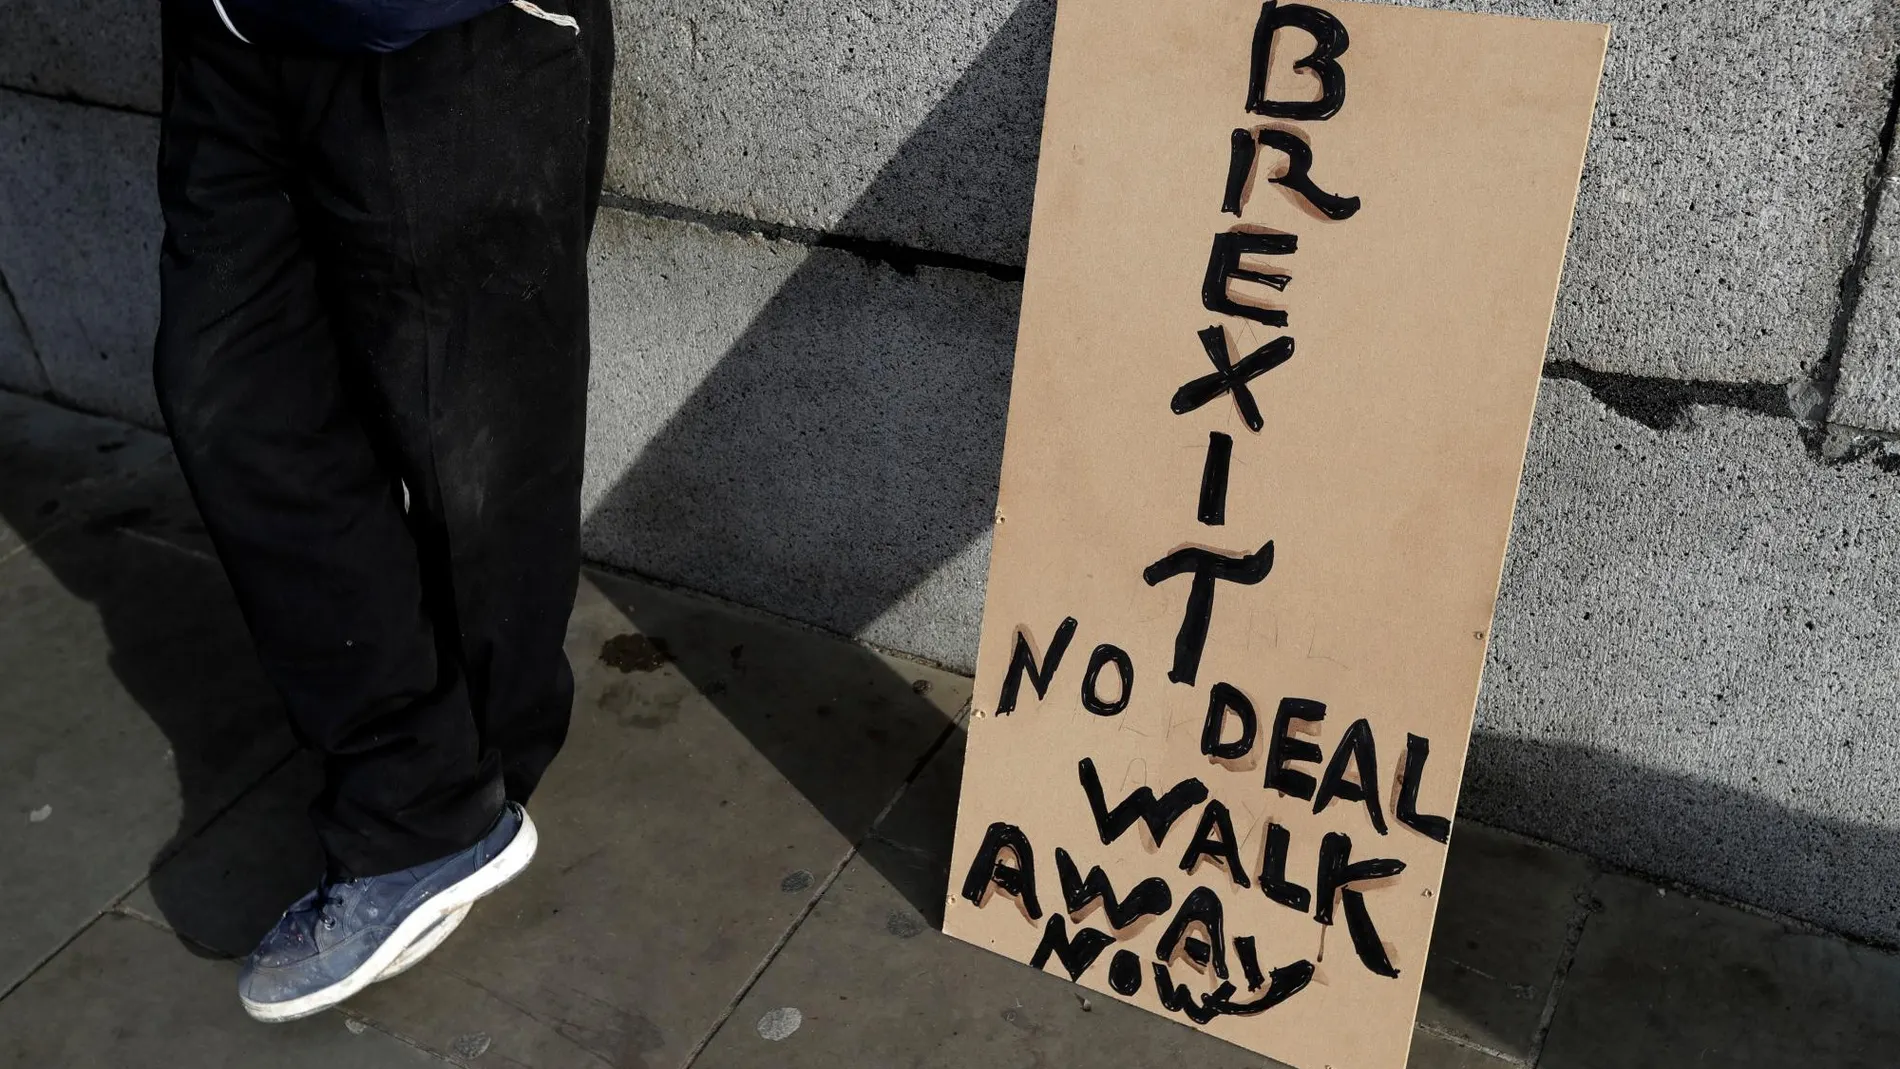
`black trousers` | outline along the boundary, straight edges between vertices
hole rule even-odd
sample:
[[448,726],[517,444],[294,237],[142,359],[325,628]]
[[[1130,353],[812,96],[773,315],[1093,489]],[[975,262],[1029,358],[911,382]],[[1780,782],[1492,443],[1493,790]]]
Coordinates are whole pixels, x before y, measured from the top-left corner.
[[166,226],[161,258],[162,317],[154,356],[157,394],[183,470],[298,738],[322,756],[327,776],[312,815],[333,867],[347,876],[376,875],[446,855],[477,841],[507,799],[526,800],[565,738],[574,682],[561,645],[578,582],[578,517],[588,359],[586,253],[604,166],[613,47],[609,0],[548,0],[542,6],[577,18],[578,33],[505,6],[392,54],[339,57],[284,54],[250,47],[165,3],[165,88],[158,184]]

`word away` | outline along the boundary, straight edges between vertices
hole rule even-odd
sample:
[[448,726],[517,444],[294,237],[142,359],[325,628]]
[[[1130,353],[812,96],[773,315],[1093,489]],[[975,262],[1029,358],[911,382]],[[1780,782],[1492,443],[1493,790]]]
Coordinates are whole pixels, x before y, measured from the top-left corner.
[[[1079,782],[1103,845],[1111,845],[1139,821],[1153,850],[1163,848],[1173,827],[1190,809],[1205,804],[1178,868],[1192,875],[1204,860],[1221,866],[1233,888],[1257,888],[1268,900],[1327,926],[1333,925],[1336,905],[1343,914],[1357,957],[1370,972],[1390,979],[1399,975],[1386,953],[1362,891],[1352,885],[1398,876],[1406,864],[1395,857],[1353,860],[1353,838],[1340,830],[1324,834],[1311,887],[1287,879],[1292,834],[1284,825],[1268,823],[1257,867],[1244,864],[1229,809],[1197,778],[1184,779],[1159,796],[1143,785],[1110,809],[1095,763],[1085,757],[1078,765]],[[1202,1025],[1221,1015],[1249,1015],[1262,1012],[1304,989],[1314,966],[1303,958],[1262,975],[1254,936],[1234,937],[1232,945],[1251,993],[1266,985],[1267,993],[1238,1003],[1229,977],[1226,927],[1221,895],[1201,885],[1186,897],[1155,945],[1151,967],[1161,1004]],[[1262,787],[1310,803],[1316,816],[1337,800],[1363,805],[1372,828],[1380,837],[1391,833],[1381,799],[1377,741],[1368,719],[1357,719],[1342,733],[1329,758],[1317,744],[1295,736],[1295,723],[1316,724],[1327,718],[1324,703],[1291,696],[1280,701],[1267,743]],[[1004,821],[990,825],[959,890],[965,899],[982,906],[992,885],[1014,897],[1031,921],[1043,918],[1033,845],[1021,829]],[[1099,900],[1110,927],[1121,933],[1148,915],[1161,916],[1174,907],[1168,883],[1155,876],[1143,880],[1121,899],[1099,865],[1083,879],[1070,853],[1058,846],[1054,854],[1065,912],[1076,921]],[[1260,734],[1257,712],[1243,693],[1227,683],[1215,683],[1200,738],[1200,752],[1212,761],[1238,761],[1252,754]],[[1430,753],[1429,739],[1408,733],[1402,767],[1390,808],[1399,823],[1442,844],[1449,838],[1449,819],[1419,812],[1416,803]],[[1043,969],[1052,955],[1074,981],[1119,937],[1085,926],[1070,935],[1062,911],[1049,918],[1030,965]],[[1129,657],[1111,644],[1102,644],[1081,679],[1081,704],[1098,716],[1116,716],[1127,707],[1133,675]],[[1078,625],[1071,617],[1062,622],[1040,667],[1020,638],[1007,671],[999,708],[1013,706],[1024,678],[1044,699]],[[1186,989],[1175,985],[1168,966],[1179,952],[1197,967],[1211,967],[1221,986],[1195,1003]],[[1110,963],[1109,986],[1126,997],[1138,993],[1141,982],[1139,955],[1121,948]],[[1102,666],[1117,664],[1121,690],[1114,701],[1103,700],[1098,684]],[[1293,766],[1325,762],[1318,776]]]

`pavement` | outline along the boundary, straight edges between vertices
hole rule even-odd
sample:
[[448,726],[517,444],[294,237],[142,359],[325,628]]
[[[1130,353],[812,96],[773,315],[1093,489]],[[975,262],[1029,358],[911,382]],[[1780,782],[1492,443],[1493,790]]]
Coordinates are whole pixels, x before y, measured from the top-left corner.
[[[479,905],[459,932],[421,966],[332,1012],[283,1026],[250,1022],[234,998],[235,957],[315,878],[318,856],[302,813],[316,783],[251,655],[243,625],[162,436],[0,392],[0,977],[0,1068],[421,1066],[716,1069],[1262,1066],[1260,1057],[943,936],[939,929],[970,679],[691,593],[590,570],[567,634],[579,688],[571,740],[534,801],[542,851],[524,877]],[[1410,1064],[1418,1069],[1893,1066],[1900,1063],[1900,956],[1659,883],[1466,819],[1455,832]]]

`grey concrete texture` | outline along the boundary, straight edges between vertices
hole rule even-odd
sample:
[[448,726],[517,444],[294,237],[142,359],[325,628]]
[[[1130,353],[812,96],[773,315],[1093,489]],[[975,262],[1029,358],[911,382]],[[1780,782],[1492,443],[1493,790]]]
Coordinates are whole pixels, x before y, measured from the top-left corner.
[[[244,764],[245,730],[281,719],[233,645],[243,640],[155,435],[0,394],[0,515],[15,517],[52,493],[66,518],[0,563],[0,707],[9,713],[0,755],[0,940],[27,929],[51,940],[27,972],[0,974],[0,1068],[204,1065],[513,1065],[524,1069],[885,1065],[1263,1066],[1260,1058],[939,934],[963,746],[952,719],[969,697],[969,680],[733,607],[632,580],[592,574],[568,633],[578,681],[574,734],[533,802],[543,846],[526,875],[478,906],[456,936],[415,970],[371,989],[340,1012],[269,1028],[246,1019],[232,996],[235,956],[315,877],[316,855],[302,807],[317,785],[313,762],[297,757],[231,797],[214,788]],[[1411,1063],[1416,1069],[1596,1069],[1601,1066],[1891,1065],[1900,958],[1794,924],[1678,894],[1462,817],[1453,835]],[[1755,417],[1689,409],[1670,435],[1747,433]],[[168,816],[214,798],[215,816],[153,853]],[[1877,841],[1846,838],[1830,845],[1859,864],[1893,873]],[[1621,420],[1574,396],[1550,423]],[[98,833],[95,815],[148,838]],[[1651,791],[1655,781],[1624,768],[1620,782]],[[1547,435],[1540,457],[1567,444]]]
[[44,394],[49,385],[29,337],[15,307],[11,294],[5,289],[4,279],[0,279],[0,387],[31,394]]
[[584,542],[587,556],[961,667],[973,664],[987,557],[984,536],[993,514],[1017,297],[1016,287],[968,272],[921,268],[909,273],[834,250],[734,235],[608,209],[602,212],[593,248],[594,367],[590,395]]
[[1900,53],[1900,8],[1877,0],[1658,4],[1631,0],[1421,0],[1423,6],[1611,23],[1613,28],[1550,345],[1549,358],[1602,370],[1678,379],[1787,383],[1807,376],[1826,354],[1842,279],[1854,253]]
[[[1853,254],[1900,39],[1900,9],[1870,0],[1847,3],[1650,5],[1633,0],[1452,0],[1444,6],[1531,16],[1606,21],[1615,26],[1551,348],[1551,358],[1606,370],[1697,380],[1788,382],[1804,375],[1826,352],[1842,274]],[[615,141],[608,187],[631,196],[1020,264],[1026,241],[1051,19],[1048,0],[972,0],[950,5],[897,2],[862,8],[624,3],[618,7],[623,56],[617,79]]]
[[[1568,961],[1574,931],[1588,902],[1588,890],[1598,873],[1582,856],[1468,820],[1460,820],[1451,843],[1418,1014],[1421,1031],[1414,1049],[1414,1065],[1488,1064],[1494,1055],[1515,1064],[1528,1064],[1537,1048],[1546,1010],[1557,997],[1557,981]],[[880,864],[877,873],[909,899],[928,901],[931,907],[915,915],[918,924],[941,928],[941,905],[923,892],[955,886],[948,868],[963,764],[965,736],[961,729],[909,785],[893,809],[877,825],[863,855],[873,859],[905,858],[905,864]],[[901,909],[888,914],[891,932],[915,934]],[[876,988],[883,966],[870,965],[853,987]],[[846,886],[867,883],[872,875],[855,881],[847,869]],[[901,958],[889,967],[901,972],[909,963]],[[912,1022],[929,1030],[941,1026]]]
[[[949,826],[954,819],[954,792],[946,809],[943,784],[953,787],[961,766],[960,745],[939,756],[905,795],[732,1012],[703,1055],[703,1064],[733,1069],[802,1069],[861,1064],[908,1065],[937,1069],[984,1065],[1088,1066],[1092,1069],[1131,1069],[1154,1065],[1279,1066],[1202,1033],[1070,983],[1050,970],[1038,971],[941,934],[941,903],[952,874],[947,871]],[[1414,1034],[1412,1069],[1496,1069],[1519,1064],[1483,1051],[1427,1023]],[[1436,939],[1428,986],[1441,967],[1437,947],[1448,941],[1488,946],[1541,939],[1536,933],[1509,931],[1522,913],[1491,917],[1475,930],[1454,924]],[[1464,1003],[1479,1020],[1511,1020],[1521,997],[1500,985],[1463,988]],[[1552,970],[1536,978],[1539,992],[1547,992],[1562,954],[1512,964],[1517,973]],[[1573,888],[1558,887],[1559,912],[1570,912]],[[1547,887],[1533,876],[1521,894],[1540,898]],[[1460,918],[1485,921],[1487,914],[1473,909]],[[1565,951],[1561,920],[1555,933],[1557,950]],[[1473,877],[1517,876],[1493,870]]]
[[1847,1069],[1884,1069],[1893,1065],[1900,1042],[1900,1014],[1894,1013],[1895,986],[1900,983],[1900,957],[1848,944],[1782,922],[1680,895],[1631,879],[1607,877],[1596,888],[1600,911],[1585,925],[1538,1069],[1601,1069],[1608,1066],[1722,1066],[1731,1069],[1777,1069],[1799,1065]]
[[615,3],[619,48],[607,189],[633,197],[1020,264],[1026,242],[1054,6],[1051,0],[881,0],[855,5],[755,4],[737,0]]
[[0,1069],[173,1069],[177,1067],[269,1067],[273,1069],[439,1069],[445,1062],[407,1042],[331,1013],[265,1028],[245,1017],[235,997],[237,965],[192,956],[165,932],[131,917],[110,913],[92,924],[32,979],[0,1001]]
[[1859,293],[1845,343],[1840,370],[1827,419],[1833,423],[1888,434],[1900,434],[1900,179],[1886,178],[1868,238],[1865,265],[1859,281]]
[[1900,795],[1899,631],[1892,625],[1900,588],[1900,496],[1892,464],[1826,464],[1807,453],[1789,421],[1733,408],[1686,406],[1661,430],[1604,406],[1579,382],[1547,379],[1543,384],[1482,691],[1461,811],[1605,858],[1882,943],[1900,943],[1900,816],[1891,802]]
[[160,4],[136,0],[8,0],[0,5],[0,87],[23,89],[40,94],[154,113],[160,109]]
[[[472,913],[457,936],[422,968],[353,1000],[350,1012],[434,1050],[453,1053],[484,1037],[484,1063],[568,1067],[682,1064],[763,958],[791,926],[909,775],[945,735],[968,694],[968,679],[628,579],[592,574],[584,585],[567,637],[578,680],[575,715],[566,746],[532,802],[541,846],[528,874]],[[120,906],[223,955],[243,955],[289,902],[315,884],[321,863],[303,811],[321,782],[315,763],[301,758],[282,768],[164,864]]]
[[[0,709],[5,711],[5,731],[0,733],[0,857],[0,991],[21,980],[78,929],[109,906],[287,755],[294,745],[250,651],[248,636],[217,567],[197,556],[126,533],[125,526],[171,508],[162,500],[182,498],[175,470],[164,464],[114,481],[103,470],[140,451],[120,424],[117,437],[93,441],[87,431],[107,422],[68,417],[76,426],[58,439],[66,462],[52,466],[8,450],[0,505],[8,528],[37,538],[0,562]],[[30,466],[38,476],[16,476]]]
[[76,405],[155,427],[160,420],[150,380],[151,346],[158,318],[157,254],[162,231],[153,179],[158,127],[155,119],[0,90],[0,272],[34,343],[54,395]]
[[[1838,4],[1647,5],[1632,0],[1424,0],[1434,5],[1616,25],[1552,339],[1551,358],[1605,370],[1695,380],[1791,382],[1807,374],[1826,351],[1841,278],[1852,256],[1900,43],[1900,10],[1869,0]],[[632,198],[1020,264],[1029,220],[1053,4],[1046,0],[887,1],[851,8],[665,2],[619,4],[615,126],[608,189]],[[124,0],[18,0],[0,8],[0,83],[121,106],[156,108],[156,10]],[[151,274],[147,269],[67,280],[77,302],[112,304],[97,283],[137,287]],[[69,194],[115,216],[97,231],[111,242],[156,231],[124,224],[89,181]],[[124,381],[109,411],[138,412],[143,378],[123,362],[93,378]],[[79,350],[67,329],[46,340],[49,365]],[[1891,392],[1900,376],[1881,374],[1867,388]],[[150,150],[133,152],[141,179]]]
[[0,562],[34,539],[58,528],[103,514],[102,498],[115,495],[119,484],[136,478],[171,456],[168,442],[161,436],[109,419],[82,416],[17,394],[0,392]]
[[1573,932],[1584,916],[1596,868],[1582,856],[1503,832],[1472,820],[1460,820],[1450,845],[1418,1015],[1419,1023],[1436,1034],[1528,1064],[1534,1062],[1547,1009],[1558,998],[1557,982],[1568,962]]

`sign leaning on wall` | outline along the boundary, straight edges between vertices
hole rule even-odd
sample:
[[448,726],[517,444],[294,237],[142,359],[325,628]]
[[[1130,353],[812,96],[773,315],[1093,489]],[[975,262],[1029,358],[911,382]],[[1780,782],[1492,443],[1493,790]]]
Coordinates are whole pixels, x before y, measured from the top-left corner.
[[1058,11],[999,505],[946,919],[947,932],[1305,1069],[1396,1069],[1405,1063],[1506,542],[1608,27],[1333,2],[1064,0]]

